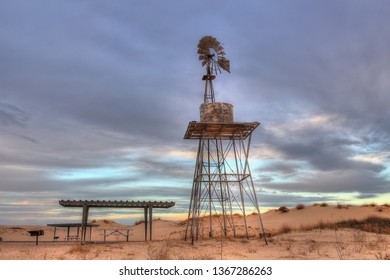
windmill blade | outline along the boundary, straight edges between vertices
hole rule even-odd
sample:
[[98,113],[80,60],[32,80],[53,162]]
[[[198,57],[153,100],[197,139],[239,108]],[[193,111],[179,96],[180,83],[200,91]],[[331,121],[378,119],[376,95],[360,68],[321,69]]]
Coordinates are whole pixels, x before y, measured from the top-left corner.
[[198,48],[204,48],[205,49],[208,44],[207,40],[201,40],[198,45]]
[[209,48],[207,46],[209,45],[209,41],[210,41],[212,37],[210,36],[206,36],[204,37],[199,41],[198,48],[205,49]]
[[215,42],[214,40],[210,46],[214,49],[216,50],[220,45],[220,41],[219,43],[216,39]]
[[219,42],[214,37],[210,36],[205,36],[200,40],[199,45],[201,45],[202,48],[206,49],[210,48],[214,48],[218,46]]
[[199,48],[197,52],[197,54],[209,54],[209,50],[207,49],[203,49]]
[[221,52],[225,49],[219,44],[216,48],[217,49],[215,49],[217,53]]
[[207,40],[209,44],[212,44],[217,41],[216,38],[212,37],[213,36],[208,36]]
[[223,59],[219,60],[217,61],[219,62],[217,62],[220,67],[229,73],[230,73],[230,64],[229,60]]
[[209,45],[210,42],[212,37],[211,36],[207,36],[203,38],[202,38],[200,42],[200,44],[201,42],[204,46]]
[[203,42],[207,40],[207,39],[211,37],[212,36],[205,36],[201,38],[199,42]]

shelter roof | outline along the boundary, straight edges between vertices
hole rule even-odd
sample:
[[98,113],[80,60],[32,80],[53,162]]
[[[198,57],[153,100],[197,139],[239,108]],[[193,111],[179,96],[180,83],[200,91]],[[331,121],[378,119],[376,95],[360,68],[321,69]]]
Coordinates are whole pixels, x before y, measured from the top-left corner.
[[[81,227],[82,225],[82,223],[59,223],[57,224],[47,224],[47,226],[54,227]],[[101,225],[96,224],[88,223],[87,226],[88,227],[97,227]]]
[[176,202],[150,201],[127,201],[129,200],[124,201],[98,200],[59,200],[59,204],[65,207],[81,207],[85,206],[92,207],[120,208],[150,208],[148,207],[157,208],[169,208],[174,206]]

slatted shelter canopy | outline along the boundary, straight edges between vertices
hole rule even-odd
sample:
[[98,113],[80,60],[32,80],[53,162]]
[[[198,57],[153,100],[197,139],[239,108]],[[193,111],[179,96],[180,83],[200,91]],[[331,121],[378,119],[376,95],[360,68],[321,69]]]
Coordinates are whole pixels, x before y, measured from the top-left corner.
[[147,229],[148,217],[149,215],[150,240],[152,240],[152,224],[153,216],[152,218],[153,208],[169,208],[174,206],[176,202],[150,201],[120,201],[114,200],[116,201],[107,200],[109,201],[101,200],[59,200],[59,204],[65,207],[79,207],[83,208],[82,221],[82,241],[85,241],[89,209],[89,208],[93,207],[104,208],[144,208],[145,230],[145,242],[147,239]]
[[185,134],[183,139],[220,139],[224,140],[237,139],[246,139],[257,127],[261,123],[257,122],[241,122],[225,123],[203,122],[191,121],[188,126]]
[[92,207],[118,208],[144,208],[148,207],[159,208],[169,208],[174,206],[176,204],[173,202],[153,201],[120,201],[90,200],[59,200],[59,204],[65,207],[81,207],[85,206]]
[[[52,224],[47,224],[47,226],[52,227],[73,227],[78,228],[76,227],[80,227],[83,225],[80,223],[56,223]],[[88,223],[87,226],[90,227],[99,227],[99,225],[97,224]]]

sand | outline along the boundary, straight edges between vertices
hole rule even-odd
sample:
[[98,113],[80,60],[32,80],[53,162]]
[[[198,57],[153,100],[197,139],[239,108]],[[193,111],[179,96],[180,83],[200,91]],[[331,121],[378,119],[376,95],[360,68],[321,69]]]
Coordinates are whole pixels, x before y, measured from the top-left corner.
[[[253,214],[248,216],[247,220],[250,239],[245,238],[243,219],[239,215],[235,216],[238,237],[234,238],[230,231],[227,237],[221,237],[220,229],[215,228],[213,238],[208,237],[209,230],[207,226],[209,217],[205,217],[200,230],[200,236],[193,246],[190,241],[184,241],[184,235],[186,228],[186,221],[153,220],[153,241],[144,242],[144,222],[131,226],[127,226],[106,220],[92,221],[100,227],[92,229],[92,243],[82,244],[76,241],[66,241],[66,229],[57,229],[58,240],[53,241],[54,228],[45,226],[0,226],[0,260],[46,260],[50,259],[61,260],[150,260],[168,259],[173,260],[246,260],[266,259],[271,260],[292,259],[315,260],[329,260],[350,259],[369,260],[390,259],[390,231],[383,233],[369,232],[358,229],[328,226],[339,221],[352,219],[361,220],[371,216],[390,218],[390,207],[373,205],[340,207],[333,205],[324,206],[306,206],[302,209],[290,209],[285,214],[275,209],[261,215],[267,235],[268,245],[265,244],[265,240],[259,238],[260,230],[259,216]],[[35,237],[31,237],[27,230],[43,229],[46,233],[39,238],[39,244],[35,246]],[[131,234],[127,243],[125,236],[118,234],[107,236],[104,243],[104,228],[108,234],[113,228],[124,234],[128,229]],[[76,234],[75,228],[70,234]],[[213,217],[216,221],[220,217]]]

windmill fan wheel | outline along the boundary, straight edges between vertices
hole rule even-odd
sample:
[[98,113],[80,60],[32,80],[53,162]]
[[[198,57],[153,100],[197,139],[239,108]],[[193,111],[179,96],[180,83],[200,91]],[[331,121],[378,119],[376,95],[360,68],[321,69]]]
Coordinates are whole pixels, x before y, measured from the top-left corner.
[[207,69],[216,74],[222,72],[221,69],[230,73],[230,61],[225,58],[225,54],[224,49],[219,41],[215,38],[211,36],[205,36],[199,41],[198,48],[199,60],[202,61],[202,66],[206,65]]

